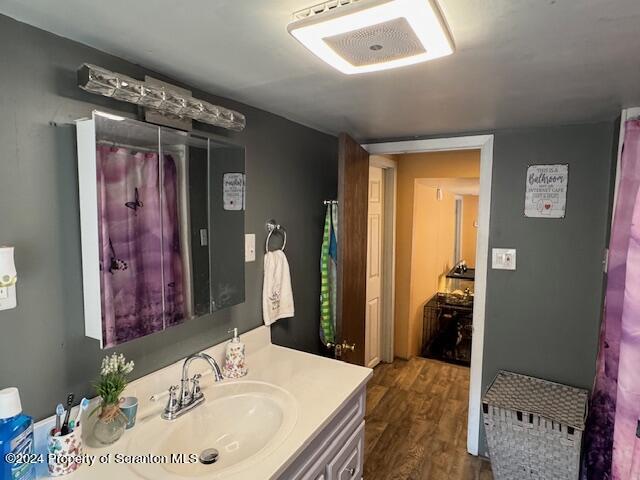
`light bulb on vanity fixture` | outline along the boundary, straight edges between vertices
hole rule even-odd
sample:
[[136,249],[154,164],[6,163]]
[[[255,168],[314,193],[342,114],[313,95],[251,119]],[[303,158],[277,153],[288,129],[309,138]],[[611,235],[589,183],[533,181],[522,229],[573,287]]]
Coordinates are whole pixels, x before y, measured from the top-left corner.
[[14,259],[14,247],[0,246],[0,310],[11,309],[17,307],[16,294],[16,290],[17,274]]

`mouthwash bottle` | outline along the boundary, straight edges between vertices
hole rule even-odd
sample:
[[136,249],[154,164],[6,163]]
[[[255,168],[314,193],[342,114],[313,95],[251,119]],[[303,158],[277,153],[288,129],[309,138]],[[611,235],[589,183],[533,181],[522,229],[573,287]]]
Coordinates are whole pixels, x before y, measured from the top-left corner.
[[33,436],[33,422],[31,417],[23,414],[18,390],[14,388],[7,388],[0,391],[0,480],[30,480],[35,479],[35,465],[30,458],[34,452],[33,447],[34,443]]

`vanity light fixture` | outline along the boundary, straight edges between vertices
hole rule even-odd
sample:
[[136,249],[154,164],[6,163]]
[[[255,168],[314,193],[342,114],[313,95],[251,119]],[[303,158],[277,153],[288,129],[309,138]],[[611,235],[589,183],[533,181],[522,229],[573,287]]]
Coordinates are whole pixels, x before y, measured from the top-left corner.
[[14,259],[14,247],[0,246],[0,310],[4,310],[14,308],[17,306],[16,295],[16,290],[17,274]]
[[86,91],[156,110],[162,114],[182,118],[187,118],[235,131],[243,131],[246,125],[246,119],[244,115],[238,112],[203,101],[162,86],[154,85],[117,73],[112,72],[101,67],[85,63],[79,67],[77,75],[79,87]]
[[455,48],[445,21],[435,0],[329,0],[317,5],[294,13],[294,19],[288,26],[288,31],[309,50],[331,66],[346,74],[366,73],[411,65],[452,54]]

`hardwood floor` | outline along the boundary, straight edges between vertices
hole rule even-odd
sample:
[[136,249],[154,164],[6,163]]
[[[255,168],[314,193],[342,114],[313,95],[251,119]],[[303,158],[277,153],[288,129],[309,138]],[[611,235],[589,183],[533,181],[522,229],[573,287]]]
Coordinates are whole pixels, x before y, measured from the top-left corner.
[[469,369],[423,358],[414,358],[408,361],[397,360],[392,364],[382,364],[375,368],[374,375],[367,388],[364,480],[493,480],[489,461],[466,454],[466,434],[468,403]]

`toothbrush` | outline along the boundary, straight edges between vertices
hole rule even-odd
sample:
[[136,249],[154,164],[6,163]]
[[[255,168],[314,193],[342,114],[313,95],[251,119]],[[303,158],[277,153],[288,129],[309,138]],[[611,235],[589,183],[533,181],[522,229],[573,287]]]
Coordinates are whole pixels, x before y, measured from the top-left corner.
[[58,404],[56,407],[56,424],[55,429],[58,433],[61,429],[62,423],[62,418],[65,414],[65,412],[64,408],[62,404]]
[[67,435],[69,432],[69,427],[68,425],[71,409],[73,402],[74,398],[74,394],[70,393],[67,398],[67,409],[64,422],[63,423],[61,429],[61,435]]
[[90,402],[89,401],[85,396],[81,401],[79,405],[77,414],[75,420],[72,420],[70,424],[72,429],[73,428],[77,428],[79,426],[82,412],[88,408]]

